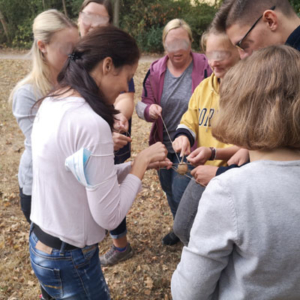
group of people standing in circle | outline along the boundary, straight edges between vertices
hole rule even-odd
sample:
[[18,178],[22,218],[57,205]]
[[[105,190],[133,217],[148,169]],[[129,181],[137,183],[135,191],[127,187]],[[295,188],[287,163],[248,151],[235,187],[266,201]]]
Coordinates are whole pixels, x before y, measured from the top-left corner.
[[[141,181],[147,169],[158,169],[159,180],[167,198],[174,220],[173,230],[162,238],[163,245],[173,245],[181,241],[185,245],[180,262],[172,278],[172,295],[174,299],[255,299],[294,299],[300,293],[295,284],[299,279],[298,264],[293,263],[291,258],[298,259],[298,213],[300,209],[297,200],[299,189],[295,181],[299,173],[300,123],[300,55],[294,48],[300,50],[300,21],[287,0],[228,0],[224,2],[209,28],[202,36],[201,44],[205,54],[192,52],[192,33],[188,24],[182,19],[171,20],[164,28],[162,40],[167,55],[151,64],[143,83],[143,95],[135,107],[139,117],[153,124],[150,135],[149,145],[130,162],[131,120],[134,110],[134,74],[137,68],[140,52],[134,39],[127,33],[111,25],[113,18],[112,5],[109,0],[85,0],[81,6],[77,25],[56,10],[47,10],[36,17],[33,25],[32,68],[28,76],[18,83],[10,95],[14,114],[25,137],[25,150],[21,159],[18,176],[22,211],[31,225],[29,242],[31,265],[40,283],[43,299],[110,299],[109,291],[100,266],[112,265],[130,258],[134,252],[127,240],[126,215],[141,187]],[[104,239],[108,229],[112,238],[112,246],[106,254],[99,256],[98,243]],[[192,177],[179,175],[173,167],[185,162]],[[280,271],[285,265],[295,278],[284,278]],[[260,50],[241,62],[255,50]]]

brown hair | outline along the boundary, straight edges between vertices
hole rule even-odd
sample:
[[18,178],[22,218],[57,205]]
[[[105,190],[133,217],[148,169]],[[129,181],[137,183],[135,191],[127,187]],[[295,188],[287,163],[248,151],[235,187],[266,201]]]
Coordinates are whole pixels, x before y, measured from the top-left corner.
[[280,11],[286,16],[296,15],[291,5],[288,0],[238,0],[225,0],[216,14],[213,23],[216,28],[220,31],[224,31],[228,28],[237,23],[241,25],[250,25],[265,11],[269,9],[274,6],[276,6],[276,11]]
[[232,144],[252,150],[269,150],[281,147],[300,149],[300,53],[296,50],[288,46],[271,46],[256,52],[251,56],[241,61],[226,74],[222,82],[220,90],[220,108],[218,116],[213,125],[213,136],[222,142]]
[[113,20],[113,10],[111,0],[84,0],[81,6],[80,11],[81,13],[85,7],[89,5],[88,4],[92,3],[96,3],[104,6],[106,9],[109,16],[109,24],[112,24]]
[[111,25],[103,27],[98,27],[80,40],[74,51],[69,57],[69,59],[60,73],[57,78],[58,84],[54,90],[50,94],[51,97],[57,97],[61,95],[59,91],[68,88],[72,89],[78,92],[98,115],[100,115],[109,125],[112,130],[114,120],[114,115],[120,112],[116,111],[113,105],[108,105],[104,95],[90,74],[98,64],[106,58],[110,57],[115,68],[121,68],[127,65],[131,66],[138,62],[140,54],[136,41],[127,33]]

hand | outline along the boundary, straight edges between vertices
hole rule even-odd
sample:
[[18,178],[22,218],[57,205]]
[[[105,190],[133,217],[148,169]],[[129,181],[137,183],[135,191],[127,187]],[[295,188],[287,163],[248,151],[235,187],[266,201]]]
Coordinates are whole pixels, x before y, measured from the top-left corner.
[[120,113],[116,115],[115,114],[114,129],[115,131],[119,133],[126,132],[128,131],[129,125],[127,118],[121,113]]
[[197,167],[191,171],[191,175],[195,178],[196,182],[202,185],[203,186],[207,186],[210,181],[213,177],[215,177],[218,167],[214,166],[206,165],[202,165]]
[[147,168],[147,170],[152,169],[160,170],[158,169],[163,168],[169,169],[172,168],[172,164],[173,165],[171,161],[167,158],[164,159],[164,160],[156,162],[150,163]]
[[211,157],[211,153],[212,153],[211,149],[207,147],[200,147],[196,149],[187,157],[187,159],[193,166],[204,165],[209,158]]
[[180,157],[191,154],[190,153],[190,144],[189,139],[184,135],[182,135],[178,137],[173,141],[172,145],[175,152],[180,152]]
[[143,155],[148,161],[148,165],[151,163],[158,162],[164,160],[165,160],[166,157],[168,152],[166,148],[161,142],[158,142],[154,144],[143,150],[139,155]]
[[145,172],[150,165],[150,168],[153,163],[157,163],[165,160],[167,156],[167,152],[168,154],[166,147],[160,142],[156,142],[158,143],[154,144],[140,152],[134,160],[131,169],[130,173],[136,176],[142,180],[143,177]]
[[228,165],[236,164],[236,165],[240,166],[245,163],[249,161],[249,151],[246,149],[240,149],[227,161]]
[[117,151],[122,148],[130,142],[133,140],[131,138],[119,133],[113,132],[112,136],[113,136],[114,147],[114,151]]
[[151,119],[156,120],[159,118],[157,117],[161,117],[162,107],[156,104],[152,104],[149,109],[149,117],[150,115]]

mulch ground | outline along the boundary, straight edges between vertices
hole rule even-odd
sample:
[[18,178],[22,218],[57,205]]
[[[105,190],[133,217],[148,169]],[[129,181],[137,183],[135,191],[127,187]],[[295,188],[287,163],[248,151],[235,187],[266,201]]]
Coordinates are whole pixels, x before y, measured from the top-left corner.
[[[28,247],[28,237],[29,227],[19,207],[18,186],[17,176],[19,161],[24,148],[24,138],[11,112],[11,105],[7,102],[9,94],[16,82],[25,76],[30,67],[30,61],[24,60],[0,60],[0,232],[0,299],[14,300],[19,299],[29,300],[38,299],[40,293],[38,282],[30,266]],[[144,299],[162,299],[166,300],[171,299],[170,290],[170,279],[180,259],[182,244],[178,244],[172,247],[162,246],[161,239],[172,227],[172,217],[166,198],[161,189],[156,171],[148,171],[143,180],[143,190],[137,197],[133,206],[128,215],[128,238],[134,250],[135,254],[133,258],[116,266],[103,268],[104,274],[109,286],[112,299]],[[147,147],[150,128],[150,124],[140,119],[134,113],[132,132],[132,157],[143,149]],[[135,102],[140,100],[143,79],[151,63],[140,63],[134,79],[136,87]],[[105,253],[112,243],[109,235],[99,246],[101,254]]]

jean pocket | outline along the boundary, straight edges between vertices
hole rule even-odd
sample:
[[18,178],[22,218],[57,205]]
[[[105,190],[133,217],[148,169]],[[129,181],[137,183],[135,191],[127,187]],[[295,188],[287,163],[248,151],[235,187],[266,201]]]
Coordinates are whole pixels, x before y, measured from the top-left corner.
[[60,274],[60,270],[56,269],[47,268],[39,265],[32,261],[32,258],[31,260],[31,265],[34,272],[40,283],[48,294],[52,297],[55,298],[61,298],[63,297],[63,293],[62,282]]

